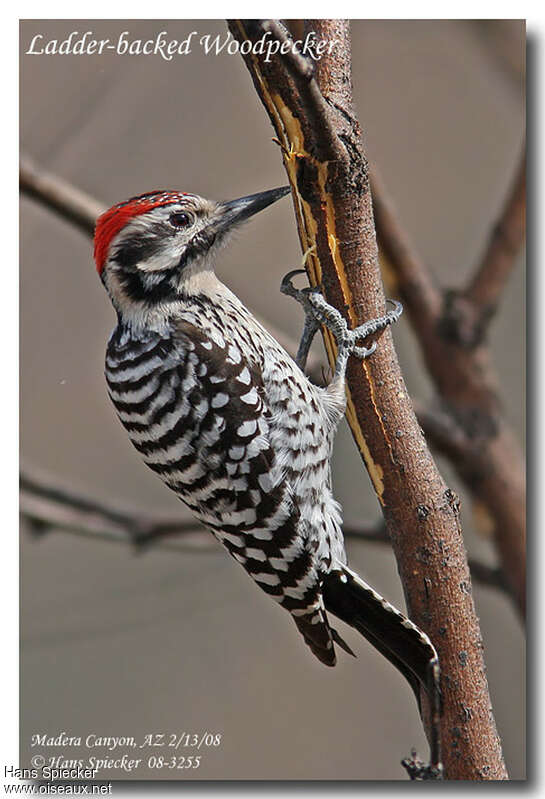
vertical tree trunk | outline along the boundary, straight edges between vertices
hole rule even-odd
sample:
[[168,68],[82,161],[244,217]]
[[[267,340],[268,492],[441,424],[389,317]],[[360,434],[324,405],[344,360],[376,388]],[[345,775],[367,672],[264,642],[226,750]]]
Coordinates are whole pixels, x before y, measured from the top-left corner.
[[[381,506],[394,549],[411,619],[428,633],[438,650],[441,662],[444,709],[441,726],[445,775],[448,779],[481,780],[508,779],[489,699],[479,626],[472,597],[471,583],[460,524],[458,499],[441,478],[416,419],[399,366],[390,332],[385,332],[373,357],[361,363],[351,358],[348,370],[348,420]],[[305,20],[304,32],[314,31],[318,37],[337,44],[315,64],[314,77],[307,61],[296,54],[277,55],[267,63],[262,56],[250,53],[244,57],[258,93],[270,117],[282,149],[284,164],[291,184],[299,234],[311,284],[321,286],[327,300],[342,311],[352,326],[384,313],[385,301],[379,266],[367,164],[352,100],[349,23],[342,20]],[[281,41],[287,34],[271,21],[235,20],[229,26],[237,41],[257,42],[267,29]],[[327,331],[323,333],[330,362],[334,363],[335,343]]]

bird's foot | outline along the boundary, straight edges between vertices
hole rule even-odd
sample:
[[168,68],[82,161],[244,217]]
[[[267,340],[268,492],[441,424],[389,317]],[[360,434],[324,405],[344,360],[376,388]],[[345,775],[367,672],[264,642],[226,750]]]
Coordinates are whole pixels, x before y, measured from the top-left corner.
[[403,310],[401,303],[393,300],[394,308],[383,316],[372,319],[353,329],[349,329],[346,320],[338,310],[327,303],[317,287],[307,287],[299,290],[292,284],[292,278],[297,274],[303,273],[305,270],[293,270],[284,277],[281,284],[281,292],[296,299],[303,307],[305,314],[305,323],[302,337],[296,359],[299,366],[303,369],[314,335],[321,325],[326,326],[333,334],[337,342],[338,352],[335,368],[335,376],[344,376],[349,355],[362,360],[370,356],[376,349],[376,341],[372,341],[368,347],[357,343],[381,331],[398,320]]
[[412,749],[410,758],[405,758],[400,762],[406,770],[411,780],[421,781],[436,780],[443,780],[443,767],[442,763],[432,764],[427,764],[419,758],[415,749]]

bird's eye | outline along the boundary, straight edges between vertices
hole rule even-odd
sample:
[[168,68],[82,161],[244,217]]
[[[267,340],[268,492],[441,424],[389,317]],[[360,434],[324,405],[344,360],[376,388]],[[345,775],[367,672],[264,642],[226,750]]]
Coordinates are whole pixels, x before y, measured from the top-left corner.
[[171,225],[177,228],[182,228],[188,226],[191,222],[191,217],[187,214],[183,212],[175,212],[169,215],[169,221]]

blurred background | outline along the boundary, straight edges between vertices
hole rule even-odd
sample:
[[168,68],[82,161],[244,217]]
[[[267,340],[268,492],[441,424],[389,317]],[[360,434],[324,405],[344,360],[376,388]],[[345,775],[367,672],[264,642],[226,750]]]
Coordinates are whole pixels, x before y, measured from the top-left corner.
[[[104,772],[99,776],[131,779],[404,779],[399,762],[413,746],[428,755],[416,704],[403,678],[357,634],[342,628],[358,659],[341,656],[335,670],[324,669],[309,653],[289,617],[256,586],[212,538],[191,537],[176,552],[158,547],[136,555],[129,546],[83,538],[58,529],[36,538],[23,522],[21,533],[21,767],[29,767],[32,734],[133,736],[142,741],[147,733],[221,733],[221,746],[203,751],[200,769],[179,773],[143,767],[134,773]],[[286,180],[272,130],[240,56],[206,56],[201,49],[168,62],[157,56],[25,56],[34,34],[61,41],[75,30],[114,40],[126,29],[132,38],[150,39],[166,29],[169,39],[183,39],[192,31],[226,35],[224,21],[24,21],[21,25],[21,150],[35,161],[108,205],[154,188],[176,188],[223,200],[283,185]],[[443,285],[460,286],[478,261],[515,172],[524,132],[524,23],[519,21],[357,21],[353,22],[354,92],[370,160],[376,162],[409,234],[437,278]],[[90,241],[71,225],[29,199],[21,199],[21,464],[69,488],[127,510],[189,517],[185,508],[140,461],[108,402],[103,374],[105,344],[116,319],[95,272]],[[281,277],[301,259],[290,200],[283,201],[255,218],[240,234],[220,262],[219,275],[254,312],[295,338],[302,329],[300,307],[278,293]],[[492,701],[511,779],[525,777],[524,648],[520,623],[509,600],[499,591],[473,584],[482,629]],[[524,270],[522,255],[492,327],[491,338],[506,416],[524,442]],[[378,519],[380,509],[345,423],[334,449],[334,486],[348,522]],[[351,566],[391,601],[404,607],[394,557],[385,545],[348,541]],[[403,320],[393,332],[411,396],[425,401],[434,395],[408,325]],[[476,534],[466,492],[445,461],[439,461],[444,477],[461,497],[467,549],[486,563],[495,563],[491,543]],[[75,759],[106,752],[62,747],[48,753]],[[144,749],[144,759],[162,752]]]

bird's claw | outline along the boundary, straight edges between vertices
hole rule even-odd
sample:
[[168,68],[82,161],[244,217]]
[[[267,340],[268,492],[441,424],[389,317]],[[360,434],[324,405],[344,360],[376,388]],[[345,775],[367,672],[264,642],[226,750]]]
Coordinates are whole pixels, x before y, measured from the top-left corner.
[[358,359],[362,360],[368,357],[375,352],[377,346],[377,342],[375,341],[368,347],[354,345],[351,350],[350,354]]
[[434,764],[426,763],[419,758],[414,747],[411,751],[411,757],[402,759],[401,764],[406,770],[411,780],[418,781],[443,780],[444,774],[443,765],[439,762]]
[[288,273],[283,279],[280,288],[281,292],[296,299],[303,307],[305,312],[305,325],[302,339],[296,360],[303,370],[313,336],[320,325],[326,326],[335,337],[338,348],[338,354],[334,375],[344,376],[347,361],[350,355],[362,360],[370,356],[376,350],[377,344],[374,340],[368,347],[356,344],[359,341],[364,340],[369,336],[382,331],[398,319],[402,312],[402,304],[394,300],[388,301],[394,304],[394,308],[383,316],[368,321],[352,330],[348,328],[347,321],[337,309],[327,303],[320,291],[319,287],[306,287],[298,290],[292,283],[293,276],[306,272],[300,268]]
[[286,274],[282,280],[280,288],[281,293],[294,298],[299,302],[304,303],[304,299],[310,295],[310,294],[319,293],[320,291],[319,287],[308,286],[298,290],[293,284],[293,277],[299,274],[306,274],[306,270],[302,269],[295,269]]

